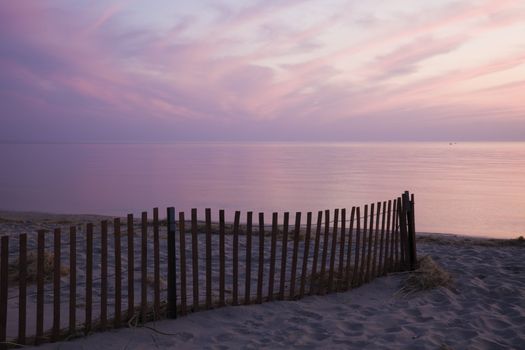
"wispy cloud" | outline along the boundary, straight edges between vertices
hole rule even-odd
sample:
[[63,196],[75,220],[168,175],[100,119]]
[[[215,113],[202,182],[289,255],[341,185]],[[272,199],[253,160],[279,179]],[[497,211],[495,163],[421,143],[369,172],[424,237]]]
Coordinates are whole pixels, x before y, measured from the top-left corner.
[[[114,125],[114,137],[165,138],[175,137],[196,138],[236,138],[240,133],[255,134],[260,138],[273,139],[277,127],[281,139],[294,132],[306,139],[315,134],[324,139],[340,128],[359,130],[363,136],[377,137],[379,121],[391,126],[409,118],[415,129],[445,118],[445,125],[467,119],[468,114],[486,115],[486,121],[516,120],[516,116],[525,115],[525,105],[517,98],[524,81],[525,43],[516,36],[524,30],[525,6],[521,1],[469,1],[430,5],[414,2],[414,11],[401,15],[372,2],[371,9],[362,9],[350,2],[330,0],[330,4],[318,1],[285,0],[271,3],[259,1],[243,6],[213,3],[209,6],[190,5],[184,14],[178,12],[177,6],[152,9],[165,25],[148,26],[130,19],[129,15],[139,3],[134,1],[122,1],[110,4],[100,2],[92,9],[76,8],[64,1],[9,2],[0,7],[0,102],[9,113],[1,117],[9,127],[0,132],[0,138],[9,137],[33,120],[47,120],[64,127],[64,132],[74,130],[74,137],[88,138],[82,126],[92,125],[96,138],[108,137],[105,126]],[[203,11],[210,11],[212,19],[197,31],[193,30]],[[479,41],[482,36],[487,39],[486,48],[480,56]],[[509,77],[508,70],[515,70],[517,75]],[[481,82],[483,75],[492,77]],[[147,123],[158,127],[144,128]]]

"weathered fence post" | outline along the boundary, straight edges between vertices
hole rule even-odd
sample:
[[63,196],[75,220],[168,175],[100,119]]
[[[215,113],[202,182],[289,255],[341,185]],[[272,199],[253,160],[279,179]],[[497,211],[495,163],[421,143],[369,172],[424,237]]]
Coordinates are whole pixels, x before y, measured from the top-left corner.
[[409,259],[409,267],[411,271],[417,268],[417,256],[416,243],[415,220],[414,208],[415,204],[414,199],[414,194],[411,194],[411,198],[409,201],[408,196],[409,196],[408,191],[406,192],[408,211],[407,219],[408,223],[408,250],[407,248]]
[[101,221],[101,294],[100,325],[101,329],[106,329],[107,325],[107,320],[108,312],[107,314],[108,294],[108,224],[107,220]]
[[326,283],[325,279],[326,269],[328,246],[330,226],[330,211],[325,209],[325,217],[324,236],[322,252],[321,260],[320,277],[319,276],[320,288],[319,293],[323,295],[326,293]]
[[300,236],[300,232],[301,212],[297,212],[296,215],[294,232],[293,241],[292,262],[290,280],[290,293],[289,295],[291,299],[295,298],[296,273],[297,267],[298,253],[298,249]]
[[43,336],[44,328],[44,265],[45,243],[45,230],[38,230],[37,247],[37,301],[36,316],[36,324],[35,345],[39,345],[42,340]]
[[191,226],[192,248],[192,264],[193,298],[193,310],[194,312],[199,310],[199,278],[198,251],[199,253],[198,234],[197,209],[192,207],[191,212]]
[[251,283],[251,269],[252,247],[252,214],[253,214],[250,210],[247,214],[246,233],[245,232],[246,242],[245,269],[245,294],[244,305],[250,305]]
[[148,263],[147,256],[148,248],[147,250],[148,232],[148,225],[147,212],[142,212],[141,217],[141,296],[140,315],[140,319],[142,323],[146,323],[147,305],[147,281]]
[[415,228],[414,205],[414,196],[410,197],[409,192],[405,191],[400,199],[397,200],[401,203],[398,206],[398,213],[400,233],[400,238],[401,268],[406,269],[415,270],[417,263],[417,256],[416,247]]
[[159,221],[159,215],[158,208],[153,208],[153,224],[154,262],[154,304],[153,308],[154,312],[154,319],[159,319],[160,309],[160,254]]
[[120,218],[115,218],[113,226],[114,228],[114,243],[115,265],[115,288],[114,295],[115,293],[114,318],[114,327],[120,327],[122,313],[121,310],[122,288],[122,283],[121,278],[122,274],[121,251],[121,241]]
[[69,252],[70,260],[70,277],[69,281],[70,285],[69,294],[69,334],[74,334],[76,330],[76,285],[77,281],[76,274],[76,229],[75,225],[70,227],[69,240],[70,248]]
[[368,239],[367,250],[366,267],[364,281],[369,282],[370,280],[371,265],[372,259],[371,261],[372,253],[373,240],[374,232],[373,234],[374,226],[374,212],[375,204],[371,202],[370,209],[370,217],[369,224]]
[[127,319],[130,320],[134,315],[134,223],[133,214],[128,214],[127,219],[127,234],[128,262],[127,260],[128,266],[127,265],[128,272],[128,300]]
[[21,234],[19,237],[19,305],[19,319],[18,334],[18,338],[17,342],[20,344],[25,345],[26,341],[26,321],[27,289],[27,234]]
[[272,213],[272,230],[271,234],[270,255],[269,279],[268,286],[268,300],[271,301],[274,299],[274,291],[275,271],[276,249],[276,245],[278,226],[278,213]]
[[341,216],[340,221],[341,219],[340,238],[339,258],[338,271],[338,282],[336,286],[337,290],[343,289],[344,275],[345,277],[344,270],[344,261],[345,247],[346,225],[346,209],[342,207],[341,212]]
[[59,339],[60,331],[60,273],[61,241],[61,231],[59,227],[54,230],[54,248],[53,255],[54,253],[53,264],[53,320],[52,337],[52,341],[56,341]]
[[6,343],[7,317],[8,284],[8,259],[9,251],[8,247],[9,241],[9,236],[1,236],[0,263],[0,328],[0,349],[6,349],[7,347]]
[[220,257],[219,272],[219,306],[225,306],[225,211],[221,209],[219,212],[219,253]]
[[233,265],[232,270],[233,277],[232,286],[233,291],[232,292],[232,305],[238,305],[238,269],[239,265],[238,260],[239,234],[240,211],[236,211],[234,216],[233,239],[233,254],[232,261]]
[[329,263],[328,280],[327,292],[329,293],[333,292],[334,286],[335,263],[337,243],[338,223],[339,209],[334,209],[334,221],[332,231],[331,250]]
[[287,254],[288,231],[289,219],[289,212],[284,212],[283,225],[282,247],[281,260],[280,282],[279,291],[279,300],[284,300],[285,287],[286,281],[286,276]]
[[186,268],[186,253],[185,222],[185,217],[184,212],[179,212],[179,232],[180,242],[179,246],[180,252],[180,281],[181,297],[180,295],[181,302],[181,306],[180,311],[181,315],[186,315],[187,311],[187,303]]
[[360,207],[356,207],[356,231],[355,250],[355,254],[354,269],[352,279],[352,287],[355,287],[358,283],[359,277],[358,279],[359,274],[360,242]]
[[176,232],[175,221],[175,208],[170,206],[167,210],[167,244],[168,258],[167,285],[168,289],[167,306],[167,318],[176,318],[177,316],[176,295],[177,297],[176,287],[177,289],[176,280],[176,245],[175,247],[176,240],[175,236]]
[[345,280],[346,278],[345,288],[347,291],[350,287],[351,277],[351,262],[352,254],[351,256],[352,246],[352,241],[354,221],[356,209],[355,207],[352,207],[350,217],[349,231],[348,235],[349,235],[348,239],[347,258],[346,271],[346,275]]
[[256,302],[260,304],[263,300],[262,296],[263,294],[263,288],[264,266],[264,226],[264,213],[259,213],[259,255],[258,268],[257,291],[257,297]]
[[87,334],[91,331],[92,323],[92,306],[93,284],[93,224],[89,223],[88,222],[86,230],[86,264],[85,287],[85,334]]
[[307,212],[307,220],[305,237],[304,246],[304,251],[303,255],[302,268],[300,286],[299,298],[302,298],[304,296],[306,279],[307,273],[309,253],[311,233],[312,212]]
[[362,239],[361,262],[361,263],[359,275],[359,284],[360,286],[363,282],[366,271],[366,248],[367,236],[368,212],[368,205],[364,205],[364,210],[363,222]]
[[322,222],[322,216],[323,212],[318,210],[317,219],[316,232],[315,234],[314,249],[312,265],[310,287],[309,292],[310,296],[314,294],[314,290],[317,273],[318,257],[319,253],[320,241]]
[[205,281],[205,289],[206,299],[205,303],[206,309],[212,309],[212,246],[212,235],[211,212],[211,208],[206,208],[205,211],[205,268],[206,272]]

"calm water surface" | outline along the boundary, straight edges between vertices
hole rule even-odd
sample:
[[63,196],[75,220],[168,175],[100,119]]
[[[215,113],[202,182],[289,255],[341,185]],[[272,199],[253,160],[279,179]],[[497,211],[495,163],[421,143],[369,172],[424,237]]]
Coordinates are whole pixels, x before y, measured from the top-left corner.
[[0,208],[5,210],[124,215],[129,212],[138,213],[146,208],[174,206],[180,211],[194,207],[232,210],[275,211],[316,211],[321,209],[346,207],[391,199],[406,189],[416,194],[416,222],[418,231],[440,232],[502,237],[514,237],[525,234],[525,143],[343,143],[339,144],[291,143],[185,143],[173,144],[0,144]]

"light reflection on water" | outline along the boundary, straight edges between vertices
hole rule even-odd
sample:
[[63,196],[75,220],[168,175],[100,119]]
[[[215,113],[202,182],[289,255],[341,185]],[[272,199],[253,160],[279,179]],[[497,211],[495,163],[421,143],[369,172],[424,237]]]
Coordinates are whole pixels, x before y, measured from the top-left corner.
[[525,233],[525,143],[343,143],[183,143],[179,144],[0,144],[0,208],[12,210],[123,215],[129,212],[138,213],[147,208],[173,206],[180,210],[199,208],[226,209],[230,219],[234,210],[265,211],[316,211],[321,209],[346,207],[390,199],[407,190],[416,193],[417,227],[419,231],[514,237]]

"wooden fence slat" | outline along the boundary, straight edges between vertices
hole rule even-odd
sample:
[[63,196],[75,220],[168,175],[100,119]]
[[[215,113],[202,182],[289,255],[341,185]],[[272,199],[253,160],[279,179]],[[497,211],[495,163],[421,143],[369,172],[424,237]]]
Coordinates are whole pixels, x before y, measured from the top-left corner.
[[187,301],[186,266],[186,246],[185,242],[186,238],[185,229],[185,217],[184,212],[179,212],[179,227],[180,245],[179,243],[180,251],[180,278],[181,298],[180,296],[181,302],[181,315],[187,315]]
[[354,287],[358,285],[359,281],[359,274],[360,268],[359,264],[360,258],[360,239],[361,235],[360,224],[360,207],[356,207],[356,235],[355,250],[355,254],[354,269],[352,279],[352,286]]
[[294,238],[292,258],[291,276],[290,281],[290,298],[295,298],[295,293],[296,275],[298,255],[298,249],[300,236],[301,222],[301,212],[297,212],[296,214],[294,234]]
[[289,212],[284,212],[283,225],[282,245],[281,262],[280,281],[279,296],[279,300],[284,300],[285,292],[286,276],[287,254],[288,233],[289,217]]
[[206,207],[205,212],[205,246],[206,262],[205,266],[206,270],[206,274],[205,278],[206,284],[206,309],[212,309],[212,262],[211,239],[212,230],[211,223],[211,209]]
[[192,246],[192,255],[193,291],[193,312],[198,311],[199,307],[199,278],[198,255],[198,246],[199,248],[198,239],[198,230],[197,209],[192,207],[191,214],[191,224]]
[[374,279],[376,276],[376,271],[377,267],[376,267],[378,256],[377,247],[378,249],[379,233],[379,227],[381,208],[381,202],[377,202],[376,209],[377,207],[376,215],[376,219],[374,235],[373,252],[372,264],[371,271],[371,279]]
[[160,251],[159,228],[159,212],[158,208],[153,208],[153,243],[154,265],[154,304],[153,302],[154,318],[155,320],[160,318]]
[[359,285],[363,283],[366,271],[366,250],[367,240],[368,210],[368,205],[365,205],[364,208],[363,224],[362,239],[361,263],[359,282]]
[[265,236],[264,238],[265,233],[264,224],[264,213],[259,213],[259,253],[258,270],[257,293],[257,298],[256,300],[258,304],[262,303],[262,298],[264,270],[264,244]]
[[401,269],[405,270],[407,267],[407,234],[408,236],[407,227],[407,211],[409,198],[408,200],[408,195],[406,192],[402,194],[401,201],[401,209],[399,213],[400,233],[400,241],[401,263]]
[[71,335],[76,332],[76,298],[77,300],[76,291],[77,278],[76,247],[77,243],[76,234],[76,226],[71,226],[69,233],[69,265],[70,263],[69,272],[69,334]]
[[[168,290],[167,301],[167,317],[172,319],[177,317],[177,289],[176,266],[176,237],[175,214],[175,207],[167,207],[167,250],[168,258],[167,265],[168,263],[167,274],[167,286]],[[159,311],[156,311],[158,315]]]
[[394,199],[392,205],[392,215],[391,222],[392,226],[391,227],[390,252],[389,267],[389,271],[394,271],[395,261],[396,237],[396,230],[397,208],[397,199]]
[[311,234],[311,229],[312,213],[307,211],[307,220],[305,236],[303,256],[301,275],[300,285],[299,298],[303,298],[305,293],[305,287],[307,274],[309,253]]
[[348,235],[347,261],[346,268],[346,279],[345,277],[346,283],[345,288],[347,291],[350,287],[351,281],[351,268],[352,248],[353,234],[354,222],[356,207],[352,207],[351,211],[349,228]]
[[220,209],[219,214],[219,257],[220,261],[219,266],[219,306],[225,306],[225,211]]
[[385,256],[384,248],[385,238],[386,216],[387,203],[384,200],[382,207],[381,233],[380,239],[379,254],[376,276],[381,276],[383,272],[383,260]]
[[343,281],[345,276],[344,265],[344,261],[346,234],[346,209],[342,207],[341,212],[341,217],[340,240],[339,255],[338,272],[338,276],[339,280],[337,286],[336,285],[337,290],[343,289],[344,285]]
[[127,317],[129,321],[134,315],[134,225],[133,214],[128,214],[127,219],[127,234],[128,262],[127,260],[128,268],[128,304]]
[[26,320],[27,316],[26,314],[27,310],[26,305],[27,307],[27,234],[21,234],[19,237],[19,310],[18,329],[18,333],[17,342],[22,345],[26,345]]
[[252,244],[252,212],[247,212],[246,240],[246,249],[245,266],[246,270],[245,275],[245,299],[244,301],[245,305],[250,304],[251,282],[251,266]]
[[276,250],[276,246],[278,227],[278,213],[272,213],[272,225],[271,240],[270,255],[270,259],[268,290],[268,300],[271,301],[274,299],[274,293],[275,271]]
[[401,214],[401,198],[398,198],[397,201],[396,223],[395,228],[396,226],[396,244],[395,248],[396,260],[396,270],[400,270],[401,261],[403,252],[401,251],[401,247],[400,226],[399,217]]
[[373,202],[370,206],[370,214],[368,236],[367,254],[366,265],[365,280],[366,282],[370,281],[371,264],[372,252],[373,243],[374,227],[374,220],[375,214],[374,210],[375,206]]
[[234,216],[233,237],[233,262],[232,273],[233,271],[232,301],[233,305],[239,305],[238,298],[238,274],[239,276],[238,269],[239,265],[238,260],[238,255],[239,241],[238,239],[239,235],[240,213],[239,211],[236,211]]
[[325,281],[326,267],[328,247],[329,234],[330,224],[330,211],[325,209],[325,224],[324,237],[322,253],[321,266],[319,279],[320,287],[321,285],[320,292],[322,294],[324,294],[326,290],[325,285],[326,285]]
[[35,345],[39,345],[43,339],[44,311],[44,265],[45,243],[45,230],[38,230],[37,247],[37,299],[36,322]]
[[318,211],[317,219],[316,232],[315,240],[314,245],[314,251],[313,255],[312,268],[310,285],[309,294],[313,295],[315,287],[315,282],[318,278],[317,273],[318,258],[319,252],[322,221],[323,211]]
[[334,289],[334,284],[335,262],[337,245],[338,227],[339,213],[339,209],[334,209],[334,218],[331,247],[329,274],[328,283],[328,293],[331,293]]
[[0,349],[7,349],[6,339],[7,331],[7,311],[8,289],[8,268],[9,260],[8,262],[9,254],[9,236],[1,236],[0,259]]
[[381,274],[385,275],[389,271],[390,257],[390,246],[391,232],[390,233],[391,218],[392,202],[390,199],[388,202],[387,217],[386,222],[385,243],[385,253],[383,267],[383,273]]
[[100,322],[100,326],[102,330],[106,329],[107,325],[107,318],[108,284],[108,224],[107,220],[101,221],[101,301]]
[[399,217],[401,214],[401,198],[398,198],[396,207],[395,228],[395,269],[398,270],[400,269],[400,254],[401,256],[400,247],[400,231],[399,227],[400,223],[399,221]]
[[113,223],[114,231],[114,243],[115,265],[115,288],[114,295],[115,293],[114,318],[114,327],[116,328],[120,327],[121,323],[121,317],[122,313],[121,309],[122,289],[122,284],[121,280],[122,276],[121,255],[121,239],[120,218],[115,218]]
[[143,323],[146,321],[147,311],[147,280],[148,278],[147,273],[148,273],[147,269],[148,263],[147,259],[148,223],[147,212],[142,212],[141,219],[141,257],[141,320]]
[[60,228],[54,229],[54,233],[53,270],[53,320],[52,337],[52,341],[58,341],[60,334],[60,283],[61,275],[60,277],[61,253],[61,232]]
[[89,223],[86,230],[86,269],[85,300],[85,333],[87,334],[91,331],[92,325],[92,311],[93,269],[93,224]]

